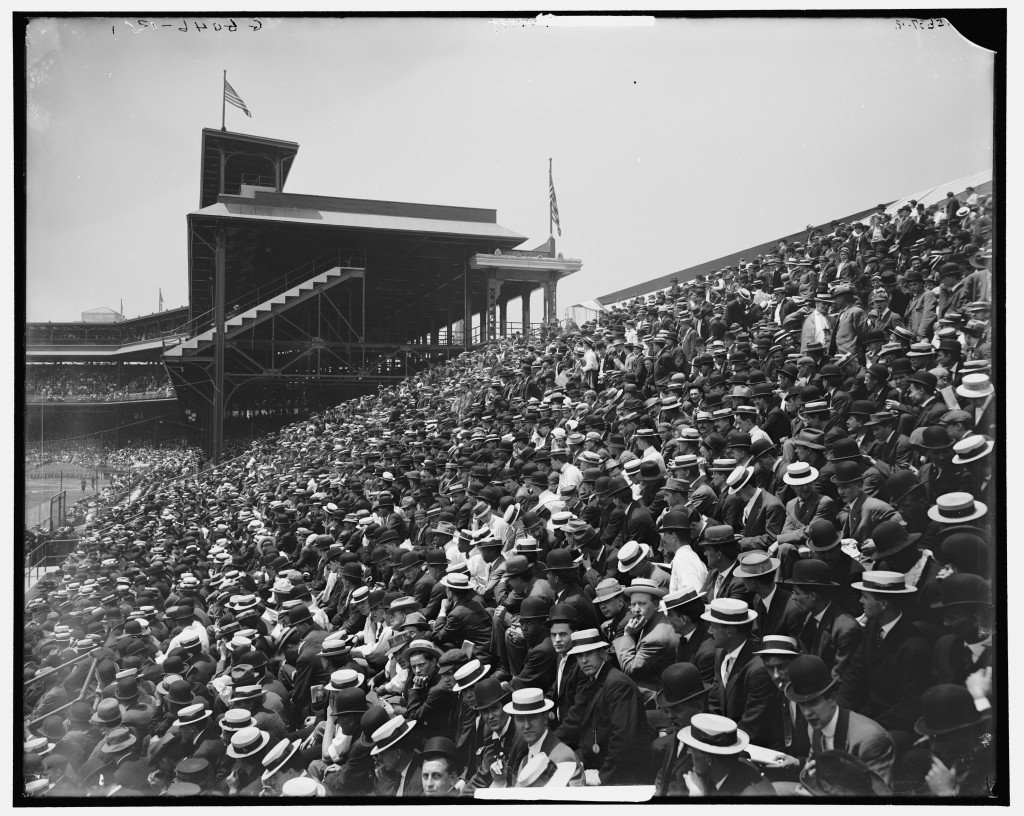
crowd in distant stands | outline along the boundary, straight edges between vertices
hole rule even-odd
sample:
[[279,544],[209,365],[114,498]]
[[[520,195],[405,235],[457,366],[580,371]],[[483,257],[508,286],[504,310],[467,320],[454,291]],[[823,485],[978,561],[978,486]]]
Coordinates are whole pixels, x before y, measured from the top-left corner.
[[135,497],[95,515],[60,571],[37,583],[25,610],[24,789],[32,797],[418,797],[515,796],[525,787],[646,785],[655,797],[913,796],[992,797],[1009,782],[997,775],[998,664],[997,554],[995,381],[989,342],[1000,294],[992,279],[991,198],[952,196],[934,216],[911,205],[896,214],[814,231],[778,250],[609,309],[597,322],[549,333],[543,343],[498,339],[368,397],[343,403],[253,442],[243,454],[197,475],[197,459],[154,453]]
[[104,367],[92,365],[62,365],[30,365],[26,367],[25,380],[25,392],[27,396],[54,402],[99,401],[110,401],[174,396],[174,390],[162,367],[133,370],[129,368],[123,371],[115,366]]

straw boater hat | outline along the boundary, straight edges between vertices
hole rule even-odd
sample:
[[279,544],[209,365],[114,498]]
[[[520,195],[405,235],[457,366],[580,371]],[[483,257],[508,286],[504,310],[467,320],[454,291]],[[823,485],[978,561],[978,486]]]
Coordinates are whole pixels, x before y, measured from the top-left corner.
[[917,591],[915,587],[910,587],[906,585],[904,573],[889,571],[866,571],[861,574],[862,581],[851,582],[851,587],[857,590],[877,594],[910,594]]
[[546,697],[540,688],[524,688],[513,691],[511,701],[504,706],[502,710],[511,715],[531,715],[544,713],[554,708],[554,702]]
[[232,735],[230,744],[227,749],[227,756],[234,758],[245,758],[253,756],[263,749],[269,743],[270,737],[269,733],[254,726],[241,729]]
[[958,525],[981,518],[987,513],[987,505],[974,499],[972,494],[964,492],[957,492],[944,494],[938,497],[934,505],[928,509],[927,514],[930,519],[943,524]]
[[767,576],[774,575],[782,562],[778,559],[770,557],[766,552],[756,550],[740,554],[737,567],[733,573],[738,578],[761,578]]
[[754,653],[760,655],[776,655],[791,656],[795,657],[800,655],[800,648],[797,639],[792,637],[781,635],[765,635],[761,642],[762,648]]
[[819,475],[819,470],[805,462],[796,462],[788,465],[783,476],[783,482],[790,485],[800,485],[812,483],[816,481]]
[[619,571],[624,573],[627,572],[635,567],[651,555],[651,549],[649,545],[635,541],[627,541],[620,550],[618,554],[618,559]]
[[572,633],[571,639],[572,647],[567,654],[570,655],[576,655],[595,650],[609,647],[609,643],[602,637],[599,629],[591,628]]
[[665,595],[667,590],[659,585],[656,581],[648,578],[635,578],[631,581],[630,586],[624,588],[622,592],[631,597],[635,594],[646,594],[651,596],[656,599],[662,599]]
[[482,664],[479,659],[474,658],[456,670],[453,676],[455,683],[453,687],[453,691],[460,692],[474,685],[486,676],[491,668],[489,664]]
[[757,612],[749,609],[747,603],[739,599],[727,598],[716,598],[711,601],[701,619],[711,623],[716,623],[728,625],[743,625],[751,623],[757,619]]
[[371,738],[374,745],[370,753],[375,756],[394,746],[411,733],[416,724],[416,720],[406,721],[403,715],[397,715],[373,732]]
[[680,730],[677,739],[686,745],[706,753],[720,755],[737,755],[744,751],[749,744],[749,736],[738,728],[736,722],[724,716],[706,713],[698,713],[692,717],[689,725]]

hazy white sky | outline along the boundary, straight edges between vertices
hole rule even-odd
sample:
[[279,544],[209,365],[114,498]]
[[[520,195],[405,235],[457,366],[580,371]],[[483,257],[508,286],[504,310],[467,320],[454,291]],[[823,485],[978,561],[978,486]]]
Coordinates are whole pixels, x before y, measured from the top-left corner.
[[129,317],[156,311],[158,287],[168,308],[187,303],[186,213],[198,208],[201,127],[220,127],[222,69],[254,115],[227,108],[227,129],[297,141],[301,146],[284,191],[497,208],[500,223],[538,243],[547,237],[547,158],[552,156],[563,230],[558,250],[584,260],[583,270],[560,285],[560,308],[678,269],[992,165],[992,58],[946,26],[930,30],[898,29],[893,20],[658,20],[652,28],[502,27],[486,19],[262,19],[262,31],[250,31],[251,18],[235,18],[238,30],[214,32],[212,16],[205,31],[179,32],[181,17],[168,28],[141,28],[119,19],[36,20],[28,38],[27,319],[75,321],[86,308],[123,305]]

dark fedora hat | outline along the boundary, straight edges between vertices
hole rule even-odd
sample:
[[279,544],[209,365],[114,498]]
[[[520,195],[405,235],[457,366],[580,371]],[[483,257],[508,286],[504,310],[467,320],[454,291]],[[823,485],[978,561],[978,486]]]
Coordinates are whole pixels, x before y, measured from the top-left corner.
[[833,444],[827,458],[832,461],[861,460],[861,453],[857,444],[856,440],[851,437],[846,437],[838,440]]
[[503,705],[511,698],[512,690],[510,686],[491,676],[482,679],[474,685],[474,699],[473,710],[480,711],[499,703]]
[[872,536],[876,550],[873,557],[876,564],[900,552],[918,540],[922,534],[918,533],[908,533],[907,529],[898,521],[887,521],[875,526]]
[[797,703],[806,702],[819,698],[836,686],[838,682],[832,675],[826,663],[816,655],[801,655],[793,659],[789,666],[788,675],[789,681],[784,688],[784,692],[787,698]]
[[702,546],[719,546],[736,543],[740,540],[741,536],[733,531],[732,527],[728,525],[716,525],[705,528],[703,539],[697,542]]
[[688,662],[681,662],[669,666],[661,673],[662,689],[655,700],[660,707],[671,707],[695,698],[708,692],[710,688],[703,683],[700,673],[696,666]]

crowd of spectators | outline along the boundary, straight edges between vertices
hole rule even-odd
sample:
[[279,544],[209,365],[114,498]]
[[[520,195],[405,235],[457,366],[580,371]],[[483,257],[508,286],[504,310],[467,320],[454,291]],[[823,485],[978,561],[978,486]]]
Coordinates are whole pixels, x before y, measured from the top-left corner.
[[25,391],[27,397],[50,402],[95,402],[166,397],[174,397],[174,390],[162,366],[130,367],[123,370],[118,366],[58,364],[26,366]]
[[762,257],[612,308],[597,322],[548,335],[545,344],[499,339],[367,397],[342,404],[255,441],[242,455],[198,474],[168,451],[155,456],[136,496],[93,517],[62,569],[37,584],[25,611],[24,782],[28,796],[492,797],[522,787],[649,785],[656,797],[903,796],[990,797],[1002,791],[993,736],[996,532],[994,498],[995,387],[988,348],[992,300],[989,199],[968,201],[904,230],[903,212],[884,226],[836,224]]

